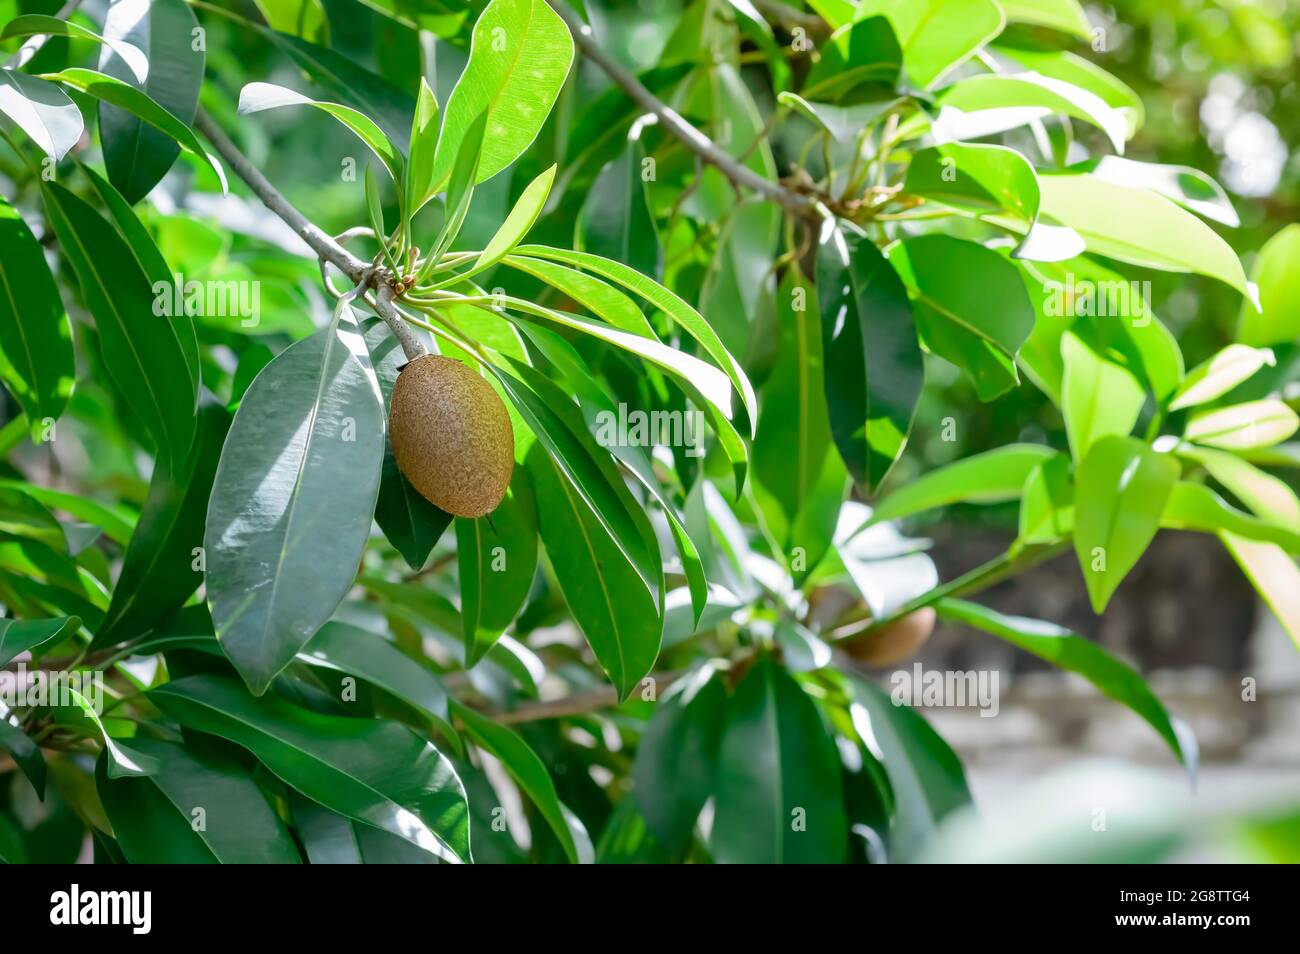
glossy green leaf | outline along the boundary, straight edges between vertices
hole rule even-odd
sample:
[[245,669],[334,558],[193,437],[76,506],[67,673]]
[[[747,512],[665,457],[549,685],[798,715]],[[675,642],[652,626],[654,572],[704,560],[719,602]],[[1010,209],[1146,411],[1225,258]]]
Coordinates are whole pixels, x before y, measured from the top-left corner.
[[1300,497],[1283,481],[1267,473],[1233,453],[1205,448],[1185,446],[1178,449],[1180,456],[1191,458],[1203,466],[1208,473],[1254,513],[1282,527],[1300,527]]
[[1139,673],[1092,642],[1052,623],[1005,615],[971,602],[944,598],[936,606],[940,615],[988,632],[1063,669],[1080,674],[1105,695],[1128,707],[1154,728],[1193,778],[1197,767],[1197,748],[1189,727],[1173,719]]
[[999,4],[1005,13],[1008,23],[1020,23],[1048,27],[1074,36],[1086,41],[1092,39],[1092,29],[1083,8],[1076,0],[999,0]]
[[106,30],[109,35],[101,35],[77,23],[51,16],[38,14],[19,15],[8,22],[0,33],[0,40],[38,35],[67,37],[89,40],[106,45],[112,52],[117,54],[139,82],[143,82],[149,73],[150,64],[144,52],[132,43],[115,37]]
[[161,461],[156,467],[145,504],[125,555],[106,616],[96,633],[91,648],[109,645],[140,635],[173,616],[204,580],[197,554],[202,545],[209,498],[231,416],[215,400],[202,403],[199,412],[198,434],[188,458],[174,466]]
[[129,243],[83,200],[55,182],[43,186],[44,200],[62,249],[72,263],[86,304],[95,317],[103,356],[113,380],[131,408],[151,434],[162,456],[176,463],[188,456],[196,429],[197,382],[191,377],[188,355],[180,336],[165,329],[172,317],[154,314],[158,300]]
[[[413,570],[421,570],[434,546],[451,523],[453,518],[430,502],[415,489],[398,468],[390,443],[385,441],[379,491],[375,509],[375,520],[385,535]],[[382,321],[376,318],[366,321],[363,326],[365,341],[384,401],[385,421],[394,384],[406,359],[400,344]]]
[[1031,39],[1023,45],[1005,44],[1001,40],[989,48],[994,52],[1010,58],[1028,70],[1087,91],[1097,96],[1107,105],[1120,111],[1126,119],[1128,139],[1142,126],[1145,119],[1145,109],[1141,97],[1129,86],[1090,60],[1073,52],[1035,46]]
[[409,159],[406,169],[406,207],[412,214],[419,209],[428,195],[433,184],[433,163],[439,135],[439,105],[425,78],[421,77],[414,119],[410,136]]
[[383,403],[365,347],[344,303],[333,324],[288,348],[260,373],[241,403],[222,452],[209,507],[205,537],[207,599],[222,647],[251,689],[259,695],[330,616],[351,587],[368,537],[380,479],[384,434]]
[[540,174],[526,187],[502,224],[471,267],[470,274],[479,273],[500,261],[523,240],[538,218],[547,199],[556,174],[556,166],[552,166]]
[[26,415],[32,435],[37,435],[62,414],[73,389],[76,372],[69,322],[41,247],[16,209],[0,197],[0,373],[0,377]]
[[[293,792],[290,799],[294,828],[311,864],[438,864],[437,857],[384,830],[350,819]],[[477,847],[477,833],[473,839]]]
[[792,92],[786,91],[779,94],[778,102],[797,111],[829,133],[839,143],[851,143],[868,126],[873,124],[898,104],[898,101],[873,102],[843,106],[830,103],[809,100]]
[[1260,250],[1254,264],[1251,277],[1258,286],[1260,310],[1256,310],[1249,301],[1243,302],[1236,339],[1244,344],[1254,346],[1290,344],[1300,339],[1300,224],[1292,223],[1273,235]]
[[924,0],[903,4],[882,0],[865,0],[859,7],[856,15],[859,19],[879,13],[888,18],[902,47],[904,63],[909,80],[923,88],[929,87],[971,57],[982,47],[1000,33],[1006,21],[999,4],[990,0]]
[[990,249],[976,243],[940,234],[930,234],[905,240],[891,251],[889,260],[908,286],[913,298],[913,312],[917,328],[927,348],[964,370],[974,383],[980,400],[991,400],[1014,386],[1018,378],[1013,358],[1034,327],[1034,310],[1015,266]]
[[132,745],[155,760],[158,768],[147,777],[112,779],[102,758],[96,772],[96,786],[117,840],[128,860],[136,864],[161,863],[295,864],[301,860],[291,836],[256,783],[235,763],[212,752],[202,754],[178,744],[140,737]]
[[817,287],[825,368],[823,384],[833,438],[839,453],[853,477],[871,491],[877,489],[904,450],[924,381],[924,366],[911,304],[900,276],[870,240],[831,228],[824,229],[817,253]]
[[80,110],[60,87],[51,82],[10,69],[0,69],[0,111],[25,133],[49,158],[60,161],[80,139],[84,130],[84,122]]
[[1040,175],[1041,214],[1060,224],[1071,227],[1083,237],[1091,253],[1150,268],[1168,271],[1200,273],[1223,281],[1249,297],[1245,274],[1235,253],[1228,244],[1200,220],[1161,195],[1144,189],[1115,184],[1091,175]]
[[468,63],[448,101],[433,169],[434,192],[439,191],[450,175],[461,140],[475,117],[486,111],[487,123],[483,149],[475,180],[479,183],[497,174],[517,158],[538,134],[568,75],[574,52],[573,41],[565,24],[543,0],[492,0],[475,23]]
[[55,80],[108,104],[122,108],[165,134],[208,165],[217,177],[224,191],[226,187],[225,175],[220,165],[206,152],[188,124],[157,103],[146,93],[112,76],[89,69],[70,68],[44,78]]
[[340,621],[330,621],[321,628],[297,657],[310,665],[321,667],[371,683],[423,712],[444,732],[450,733],[450,726],[447,694],[435,675],[378,634]]
[[559,261],[592,272],[618,284],[660,309],[697,341],[731,379],[753,426],[757,424],[757,405],[752,386],[738,362],[726,349],[717,334],[705,319],[678,295],[622,263],[588,254],[532,245],[516,248],[518,255]]
[[608,324],[627,332],[652,339],[656,335],[644,315],[631,298],[600,279],[581,271],[547,260],[514,255],[509,255],[503,260],[508,266],[537,278],[571,298]]
[[677,851],[687,843],[703,806],[712,793],[727,705],[727,694],[716,666],[706,662],[673,684],[659,700],[639,744],[632,771],[633,793],[647,826],[659,841]]
[[1286,440],[1300,428],[1300,418],[1288,405],[1277,399],[1266,399],[1198,412],[1190,417],[1184,435],[1186,439],[1204,445],[1231,450],[1245,450],[1268,447]]
[[1158,530],[1160,517],[1179,474],[1179,464],[1170,456],[1157,453],[1138,439],[1110,435],[1095,442],[1076,470],[1075,548],[1094,611],[1100,614],[1125,576],[1137,562]]
[[[185,0],[153,0],[143,14],[138,3],[114,3],[105,15],[105,35],[136,45],[148,55],[148,77],[139,82],[119,58],[106,54],[100,60],[101,71],[137,87],[178,119],[191,123],[196,111],[205,67],[205,50],[195,49],[194,32],[199,24]],[[105,165],[111,182],[131,205],[141,199],[161,180],[179,153],[179,147],[173,139],[127,110],[105,103],[99,107],[99,125]]]
[[1020,543],[1051,543],[1071,535],[1074,527],[1074,493],[1070,457],[1063,453],[1052,456],[1033,469],[1026,480],[1022,495],[1017,538]]
[[1057,114],[1071,117],[1095,126],[1105,132],[1116,152],[1122,153],[1129,130],[1129,115],[1109,105],[1103,98],[1088,90],[1059,79],[1031,72],[1016,74],[982,74],[959,80],[941,93],[938,99],[940,111],[932,126],[933,135],[940,143],[981,137],[1015,128]]
[[1128,371],[1098,354],[1072,333],[1067,332],[1062,339],[1064,370],[1062,385],[1062,408],[1071,451],[1076,462],[1082,460],[1092,445],[1100,438],[1111,435],[1127,436],[1133,429],[1145,400],[1145,394],[1141,386]]
[[980,503],[994,503],[1018,498],[1031,471],[1055,454],[1049,447],[1026,444],[1013,444],[968,457],[931,471],[889,493],[878,503],[867,525],[898,519],[931,509],[959,502]]
[[659,651],[663,622],[657,601],[610,531],[593,513],[591,506],[540,444],[528,454],[527,463],[536,494],[540,535],[561,591],[572,614],[621,699],[627,698],[653,666]]
[[854,701],[850,709],[853,726],[862,740],[883,765],[893,794],[894,807],[890,829],[890,858],[905,861],[912,860],[937,825],[953,812],[970,804],[971,799],[961,762],[949,746],[920,713],[908,706],[898,704],[879,687],[863,679],[855,678],[851,680]]
[[580,820],[561,803],[546,765],[521,736],[512,730],[457,702],[454,708],[456,716],[464,723],[467,733],[475,744],[500,760],[511,776],[537,808],[557,838],[571,863],[593,863],[594,853],[589,837]]
[[283,106],[308,105],[320,110],[335,118],[354,133],[378,156],[390,173],[395,183],[402,183],[402,156],[377,123],[359,111],[345,105],[315,100],[289,89],[269,83],[256,82],[245,85],[239,95],[238,115],[247,115]]
[[1249,540],[1225,532],[1219,535],[1223,543],[1296,646],[1300,650],[1300,568],[1294,558],[1277,545]]
[[852,94],[860,87],[867,84],[896,85],[903,62],[903,51],[894,29],[885,17],[872,16],[839,25],[828,40],[823,43],[818,60],[810,71],[801,91],[804,97],[837,102]]
[[269,25],[276,30],[307,39],[328,43],[329,35],[329,21],[322,0],[256,0],[257,5]]
[[658,278],[662,268],[662,253],[656,226],[648,204],[642,166],[644,151],[638,139],[630,139],[622,152],[602,169],[586,196],[577,227],[582,249],[628,265],[651,278]]
[[765,655],[742,678],[727,708],[714,793],[714,817],[710,845],[719,863],[836,863],[844,859],[849,829],[841,789],[840,761],[835,744],[813,700],[786,671]]
[[538,555],[536,506],[528,473],[523,467],[516,469],[506,496],[493,512],[491,522],[486,518],[456,518],[457,551],[467,667],[481,659],[516,617],[528,597],[536,571]]
[[1031,164],[1019,152],[999,145],[950,143],[919,150],[913,157],[906,174],[904,189],[907,193],[935,200],[958,208],[981,212],[998,211],[1016,215],[1030,223],[1037,218],[1039,202],[1037,177]]
[[459,234],[467,217],[473,195],[478,166],[481,160],[483,136],[486,129],[486,113],[480,113],[470,122],[463,135],[447,186],[444,205],[444,220],[421,275],[429,274]]
[[[44,800],[47,774],[48,770],[44,757],[38,744],[22,729],[10,722],[7,717],[0,717],[0,749],[7,753],[29,781],[39,798]],[[1,641],[4,634],[0,634]]]
[[49,507],[65,511],[75,518],[95,525],[103,529],[105,535],[115,543],[124,546],[129,542],[133,528],[133,518],[129,511],[122,507],[108,507],[93,500],[73,494],[14,480],[0,479],[0,490],[17,490]]
[[467,806],[464,791],[450,763],[432,745],[398,723],[320,714],[294,705],[275,696],[252,697],[238,683],[221,677],[202,675],[177,679],[150,691],[149,698],[166,715],[195,730],[218,735],[252,752],[270,771],[304,795],[334,811],[392,833],[448,861],[470,861]]
[[1165,196],[1179,205],[1204,217],[1230,227],[1236,227],[1241,223],[1224,189],[1210,176],[1192,167],[1141,162],[1114,156],[1106,156],[1095,162],[1082,167],[1099,179],[1119,185],[1149,189]]
[[1210,533],[1228,532],[1238,538],[1275,544],[1293,555],[1300,554],[1300,531],[1292,527],[1300,527],[1300,522],[1291,527],[1276,525],[1232,507],[1211,489],[1201,484],[1179,481],[1173,488],[1161,517],[1161,526]]
[[1244,345],[1234,344],[1226,347],[1210,359],[1190,371],[1168,407],[1172,411],[1208,402],[1223,395],[1253,375],[1262,367],[1276,365],[1276,358],[1272,350],[1265,348],[1254,348]]

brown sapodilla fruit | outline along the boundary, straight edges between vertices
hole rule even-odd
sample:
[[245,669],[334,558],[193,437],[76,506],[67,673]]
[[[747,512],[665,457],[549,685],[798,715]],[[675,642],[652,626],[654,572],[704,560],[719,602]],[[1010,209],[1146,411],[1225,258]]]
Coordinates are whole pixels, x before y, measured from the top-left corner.
[[926,606],[872,632],[845,640],[842,645],[855,660],[870,667],[883,667],[897,664],[914,655],[932,634],[936,620],[936,611]]
[[509,416],[502,400],[483,377],[460,361],[437,355],[423,355],[409,362],[398,375],[391,398],[389,434],[398,468],[423,496],[444,511],[462,517],[479,517],[493,510],[502,500],[510,483],[514,462],[514,435]]

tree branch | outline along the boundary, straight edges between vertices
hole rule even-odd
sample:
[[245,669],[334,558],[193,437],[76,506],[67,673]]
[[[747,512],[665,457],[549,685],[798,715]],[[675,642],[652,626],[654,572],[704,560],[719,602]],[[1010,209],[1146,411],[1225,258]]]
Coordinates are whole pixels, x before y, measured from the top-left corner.
[[569,28],[578,46],[589,59],[596,64],[636,103],[648,111],[689,149],[717,168],[736,185],[746,187],[783,206],[795,214],[810,217],[816,215],[816,204],[812,198],[767,179],[738,162],[646,88],[637,78],[611,57],[597,44],[592,30],[564,2],[547,1]]
[[426,350],[409,326],[392,306],[392,278],[384,267],[375,267],[355,256],[309,220],[290,203],[234,144],[201,107],[196,115],[194,125],[210,142],[239,178],[245,182],[267,208],[288,224],[318,256],[320,260],[334,265],[355,284],[364,289],[373,285],[377,290],[374,304],[377,312],[401,344],[408,361],[425,354]]

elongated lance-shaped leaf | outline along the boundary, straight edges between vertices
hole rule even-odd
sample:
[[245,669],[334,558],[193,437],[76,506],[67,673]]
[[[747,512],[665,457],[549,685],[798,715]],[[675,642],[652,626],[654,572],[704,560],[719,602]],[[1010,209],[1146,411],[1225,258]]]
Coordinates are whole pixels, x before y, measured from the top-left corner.
[[40,245],[16,209],[0,197],[0,378],[25,412],[30,431],[38,440],[48,423],[61,415],[72,392],[76,372],[69,321]]
[[320,714],[271,695],[257,699],[236,682],[225,677],[198,675],[175,680],[150,691],[149,698],[166,715],[195,730],[220,736],[246,749],[286,784],[333,811],[392,833],[450,862],[470,862],[468,811],[463,787],[450,762],[431,744],[396,722]]
[[420,275],[420,282],[430,273],[458,235],[466,217],[473,195],[477,169],[481,158],[483,136],[486,126],[486,112],[476,117],[466,130],[446,192],[444,207],[444,221]]
[[254,693],[260,694],[332,614],[351,586],[368,537],[380,480],[384,434],[383,403],[367,353],[346,302],[341,302],[329,327],[285,350],[260,373],[244,397],[223,448],[210,502],[205,537],[207,599],[222,648]]
[[11,120],[50,158],[59,162],[80,139],[84,130],[84,121],[79,109],[61,88],[51,82],[10,69],[0,69],[0,111]]
[[138,82],[144,83],[149,74],[150,64],[144,52],[134,44],[109,36],[103,36],[81,25],[52,16],[31,14],[15,17],[0,32],[0,40],[37,35],[60,36],[91,40],[105,45],[122,59]]
[[157,444],[159,453],[175,464],[186,459],[196,430],[197,387],[181,337],[164,326],[173,318],[155,313],[157,302],[150,278],[142,269],[126,240],[87,203],[56,182],[43,185],[45,203],[61,246],[74,268],[85,302],[96,319],[103,356],[112,379]]

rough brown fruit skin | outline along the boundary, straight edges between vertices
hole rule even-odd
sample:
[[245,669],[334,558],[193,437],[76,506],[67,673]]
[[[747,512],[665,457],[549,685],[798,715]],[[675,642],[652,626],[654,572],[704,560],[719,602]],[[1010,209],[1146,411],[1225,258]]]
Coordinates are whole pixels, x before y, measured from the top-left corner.
[[399,374],[392,393],[388,433],[399,469],[423,496],[444,511],[462,517],[479,517],[491,511],[502,501],[510,482],[514,463],[514,436],[509,416],[501,399],[484,378],[461,362],[438,355],[423,355],[408,363]]
[[843,645],[845,649],[855,660],[868,666],[881,667],[897,664],[913,655],[928,639],[933,631],[937,615],[933,608],[925,607],[877,630],[859,637],[846,640]]

